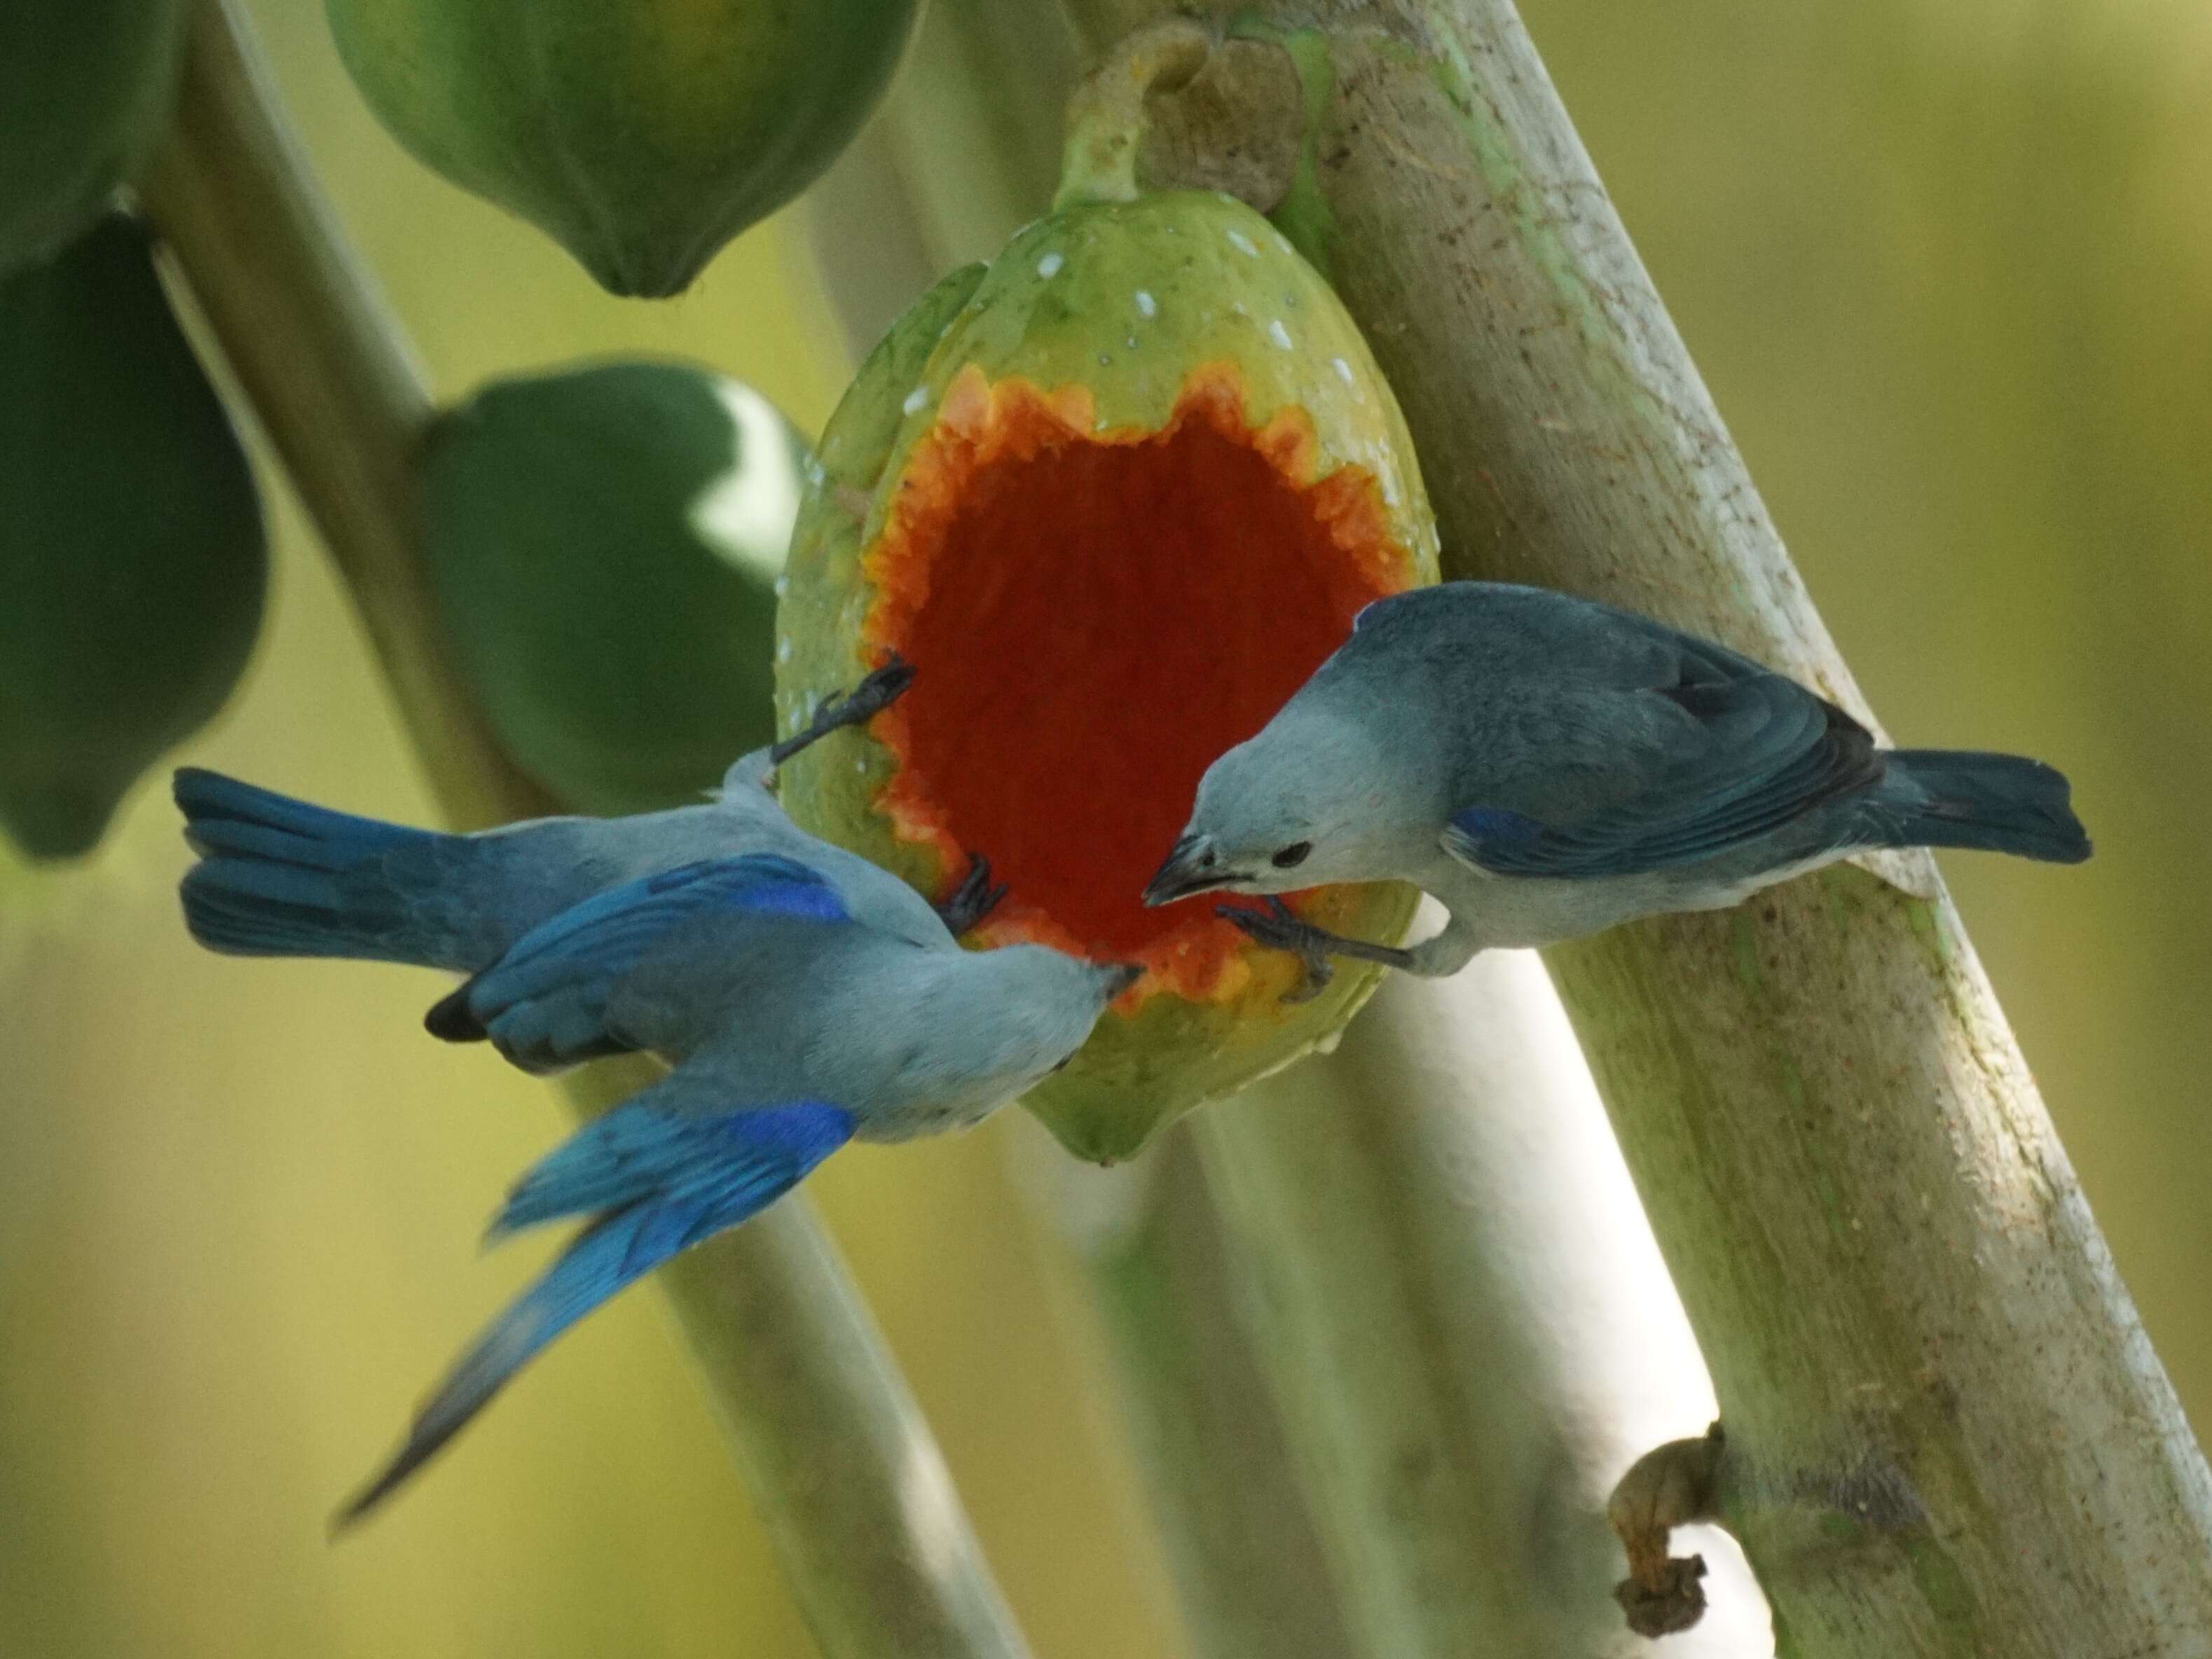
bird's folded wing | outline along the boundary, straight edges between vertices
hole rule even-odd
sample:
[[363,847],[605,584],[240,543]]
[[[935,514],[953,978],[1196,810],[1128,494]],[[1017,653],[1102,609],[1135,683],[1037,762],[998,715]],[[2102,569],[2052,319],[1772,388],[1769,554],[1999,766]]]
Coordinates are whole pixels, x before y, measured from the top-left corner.
[[523,936],[507,954],[432,1009],[426,1023],[434,1033],[453,1041],[489,1037],[506,1056],[527,1071],[548,1071],[644,1045],[609,1020],[610,1001],[647,956],[678,949],[687,931],[709,921],[725,925],[732,917],[836,926],[849,920],[836,890],[813,868],[781,855],[757,854],[692,863],[617,885],[572,907]]
[[[1522,788],[1507,778],[1486,798],[1455,811],[1442,837],[1445,851],[1466,864],[1496,875],[1587,879],[1636,874],[1703,862],[1779,830],[1823,803],[1876,781],[1882,767],[1869,733],[1844,712],[1792,682],[1736,659],[1716,664],[1713,653],[1696,665],[1706,672],[1672,685],[1604,694],[1620,703],[1617,722],[1608,722],[1603,702],[1574,725],[1584,735],[1613,726],[1623,736],[1617,771],[1624,787],[1607,798],[1603,743],[1584,743],[1577,758],[1591,775],[1583,810],[1559,812],[1558,780],[1531,777]],[[1528,810],[1540,797],[1550,810]]]

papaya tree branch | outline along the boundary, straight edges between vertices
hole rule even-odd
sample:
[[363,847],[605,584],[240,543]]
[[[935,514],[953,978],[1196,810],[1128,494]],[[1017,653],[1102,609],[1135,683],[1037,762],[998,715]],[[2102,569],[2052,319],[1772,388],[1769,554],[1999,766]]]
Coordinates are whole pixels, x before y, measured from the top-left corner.
[[1039,1221],[1079,1267],[1082,1306],[1076,1316],[1114,1380],[1117,1404],[1146,1490],[1194,1653],[1206,1659],[1338,1659],[1367,1651],[1348,1629],[1346,1598],[1300,1483],[1291,1432],[1278,1409],[1246,1328],[1223,1218],[1209,1189],[1192,1125],[1176,1125],[1131,1164],[1104,1169],[1073,1161],[1040,1127],[1027,1130],[1022,1176]]
[[210,0],[197,8],[188,26],[182,90],[172,135],[155,152],[141,188],[148,210],[346,584],[410,735],[441,802],[458,823],[472,827],[550,807],[549,800],[513,766],[479,715],[447,647],[417,562],[412,457],[434,409],[422,368],[318,187],[237,6]]
[[[453,823],[472,827],[552,811],[553,804],[501,752],[447,653],[421,560],[410,465],[433,407],[420,368],[314,182],[235,0],[204,0],[192,22],[178,126],[144,181],[145,204],[347,585],[433,787]],[[837,1253],[803,1197],[791,1195],[742,1228],[692,1250],[661,1274],[807,1620],[830,1659],[1016,1659],[1026,1650],[991,1578],[937,1449]],[[568,1091],[580,1111],[593,1111],[647,1080],[643,1065],[587,1072]]]
[[[1022,1136],[1021,1183],[1040,1229],[1074,1267],[1073,1319],[1109,1375],[1191,1648],[1205,1659],[1330,1659],[1351,1652],[1337,1594],[1285,1449],[1283,1428],[1237,1319],[1217,1214],[1187,1130],[1132,1164],[1103,1170],[1075,1162],[1038,1126]],[[960,0],[933,7],[884,112],[809,195],[808,220],[821,282],[856,363],[935,278],[957,265],[989,257],[1053,196],[1062,106],[1073,80],[1073,52],[1060,18],[1023,0]]]
[[[1729,1439],[1715,1497],[1758,1570],[1794,1654],[2079,1656],[2212,1648],[2212,1480],[2106,1250],[2009,1030],[1929,860],[1917,855],[1838,868],[1774,890],[1735,913],[1651,921],[1549,953],[1632,1169],[1713,1372]],[[1404,404],[1445,535],[1447,574],[1528,580],[1611,599],[1731,643],[1863,711],[1863,705],[1509,0],[1273,0],[1201,7],[1236,35],[1278,47],[1274,80],[1296,89],[1305,144],[1277,221],[1328,269]],[[1175,7],[1141,0],[1069,0],[1095,49]]]

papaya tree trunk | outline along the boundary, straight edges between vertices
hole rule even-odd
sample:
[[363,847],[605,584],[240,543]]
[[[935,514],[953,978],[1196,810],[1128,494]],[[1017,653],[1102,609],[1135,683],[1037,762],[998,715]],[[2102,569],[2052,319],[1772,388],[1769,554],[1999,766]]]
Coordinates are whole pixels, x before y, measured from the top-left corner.
[[[236,0],[204,0],[191,25],[177,126],[143,185],[147,205],[246,398],[339,568],[436,796],[456,826],[471,828],[556,810],[500,750],[447,653],[421,560],[410,467],[432,406],[421,372],[371,281],[344,241],[307,168]],[[1027,1650],[982,1559],[939,1454],[837,1252],[804,1197],[792,1194],[743,1227],[697,1247],[660,1273],[806,1620],[830,1659],[917,1656],[956,1659],[1018,1659]],[[644,1061],[586,1071],[568,1091],[580,1111],[595,1110],[642,1084],[651,1073]]]
[[[1648,921],[1548,954],[1717,1384],[1726,1434],[1707,1494],[1745,1543],[1790,1656],[2070,1656],[2212,1650],[2212,1482],[2090,1216],[2003,1018],[1928,857],[1870,859],[1772,890],[1735,913]],[[1533,581],[1608,599],[1724,641],[1866,711],[1508,0],[1241,1],[1205,7],[1231,35],[1190,89],[1158,100],[1161,136],[1145,157],[1150,183],[1218,175],[1224,118],[1274,166],[1245,190],[1328,268],[1403,403],[1445,536],[1447,574]],[[1069,0],[1095,52],[1172,9],[1152,0]]]

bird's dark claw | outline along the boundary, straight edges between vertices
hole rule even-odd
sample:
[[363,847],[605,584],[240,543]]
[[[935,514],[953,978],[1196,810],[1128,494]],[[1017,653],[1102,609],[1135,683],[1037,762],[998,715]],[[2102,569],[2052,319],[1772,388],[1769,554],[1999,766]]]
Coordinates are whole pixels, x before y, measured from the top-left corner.
[[817,716],[817,720],[837,726],[861,724],[894,702],[908,688],[916,672],[913,665],[893,651],[880,665],[867,675],[848,693],[830,698]]
[[951,896],[936,908],[947,929],[957,939],[981,922],[996,907],[1009,890],[1005,884],[993,884],[990,862],[981,854],[973,854],[966,874]]
[[774,763],[780,764],[836,730],[862,725],[897,700],[915,678],[915,667],[895,652],[848,692],[833,695],[820,704],[805,728],[774,745],[770,752]]
[[1262,947],[1285,951],[1297,957],[1305,969],[1302,981],[1282,997],[1285,1003],[1301,1003],[1318,996],[1333,980],[1334,969],[1328,957],[1334,936],[1299,920],[1281,899],[1271,895],[1262,897],[1262,910],[1224,904],[1215,906],[1217,915],[1230,921]]

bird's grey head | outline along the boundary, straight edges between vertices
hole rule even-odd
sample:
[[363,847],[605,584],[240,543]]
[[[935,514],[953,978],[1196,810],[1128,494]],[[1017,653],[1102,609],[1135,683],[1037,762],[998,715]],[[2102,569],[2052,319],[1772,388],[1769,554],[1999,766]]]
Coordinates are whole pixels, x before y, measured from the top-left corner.
[[971,977],[997,982],[975,987],[970,1006],[991,1011],[976,1036],[996,1048],[988,1068],[1024,1085],[1058,1068],[1085,1042],[1100,1014],[1141,975],[1142,968],[1133,963],[1089,961],[1043,945],[1018,945],[967,955]]
[[1288,891],[1338,882],[1374,879],[1390,827],[1376,812],[1388,791],[1372,747],[1355,726],[1304,711],[1295,701],[1258,736],[1224,752],[1203,775],[1185,831],[1143,893],[1146,904],[1156,906],[1208,891],[1268,893]]

